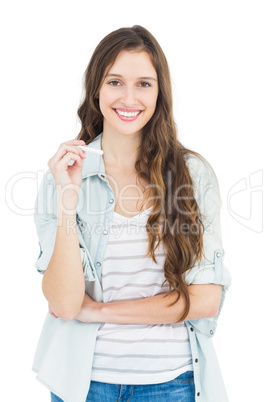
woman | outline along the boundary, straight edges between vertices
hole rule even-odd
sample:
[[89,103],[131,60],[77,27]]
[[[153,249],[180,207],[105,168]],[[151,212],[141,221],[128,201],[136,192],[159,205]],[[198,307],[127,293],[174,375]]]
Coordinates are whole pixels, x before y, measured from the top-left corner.
[[[85,98],[78,111],[82,127],[77,139],[63,143],[48,163],[49,169],[45,176],[37,197],[35,221],[42,251],[35,265],[43,275],[42,290],[50,306],[36,352],[33,368],[38,374],[37,379],[50,389],[52,401],[82,402],[87,401],[186,401],[222,402],[228,400],[211,340],[230,280],[228,269],[224,268],[220,224],[220,198],[216,176],[208,162],[197,153],[186,149],[178,140],[172,110],[171,82],[166,58],[156,39],[142,26],[118,29],[105,37],[95,49],[85,74]],[[103,155],[85,152],[80,145],[103,151]]]

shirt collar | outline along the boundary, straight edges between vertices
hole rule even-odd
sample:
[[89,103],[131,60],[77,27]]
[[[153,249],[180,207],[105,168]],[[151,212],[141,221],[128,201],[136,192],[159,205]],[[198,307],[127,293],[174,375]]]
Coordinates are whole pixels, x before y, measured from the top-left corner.
[[[104,163],[103,158],[103,156],[98,154],[92,153],[86,153],[87,158],[83,160],[82,174],[82,178],[91,177],[89,176],[97,175],[103,180],[107,180],[106,176]],[[92,142],[85,146],[87,147],[96,149],[101,150],[101,143],[102,133],[98,135],[97,135]]]

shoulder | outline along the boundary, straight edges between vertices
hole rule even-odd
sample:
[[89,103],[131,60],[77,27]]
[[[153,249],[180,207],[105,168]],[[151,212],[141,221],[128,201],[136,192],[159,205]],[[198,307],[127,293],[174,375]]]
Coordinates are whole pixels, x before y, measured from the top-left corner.
[[213,179],[216,175],[211,165],[207,160],[206,158],[199,154],[189,153],[187,153],[184,157],[186,164],[192,179],[194,182],[199,183],[200,181],[209,180]]
[[201,155],[197,154],[187,153],[184,157],[190,175],[193,183],[195,198],[202,208],[205,203],[210,207],[213,205],[217,204],[217,205],[221,204],[221,199],[219,185],[217,177],[215,172],[213,168],[207,159]]

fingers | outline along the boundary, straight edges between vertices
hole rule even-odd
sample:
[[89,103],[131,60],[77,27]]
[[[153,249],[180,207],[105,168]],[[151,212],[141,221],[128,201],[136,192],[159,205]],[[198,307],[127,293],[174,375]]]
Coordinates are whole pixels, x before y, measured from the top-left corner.
[[80,145],[84,144],[84,141],[78,140],[71,140],[66,142],[65,142],[60,145],[57,152],[55,154],[48,162],[48,166],[51,167],[55,166],[57,163],[60,168],[61,168],[65,166],[67,169],[67,166],[70,161],[70,160],[74,160],[78,166],[81,166],[81,159],[87,158],[86,157],[85,151],[84,151],[79,147],[76,145]]
[[81,166],[82,164],[81,160],[81,156],[76,153],[72,152],[67,152],[63,157],[57,164],[57,168],[62,169],[65,167],[67,170],[68,165],[71,160],[74,160],[77,166]]
[[[59,161],[67,152],[71,152],[75,153],[80,156],[85,155],[85,151],[84,151],[79,147],[74,144],[64,143],[62,143],[59,147],[59,148],[55,155],[54,156],[57,161]],[[82,145],[80,144],[82,143],[78,144],[76,145]]]

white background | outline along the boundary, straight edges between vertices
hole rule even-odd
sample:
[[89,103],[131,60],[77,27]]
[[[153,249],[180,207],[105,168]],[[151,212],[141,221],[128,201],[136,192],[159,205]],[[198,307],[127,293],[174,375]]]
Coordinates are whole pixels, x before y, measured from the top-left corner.
[[179,131],[179,138],[183,144],[203,154],[213,166],[219,180],[223,206],[222,217],[225,263],[231,271],[233,282],[228,292],[214,341],[230,401],[263,401],[267,397],[265,364],[267,360],[266,306],[267,278],[267,211],[264,207],[267,196],[267,171],[266,150],[268,98],[267,59],[268,15],[265,1],[156,1],[137,0],[132,2],[65,0],[28,1],[9,1],[3,2],[0,11],[1,47],[1,227],[2,237],[0,294],[1,298],[1,361],[2,369],[0,399],[6,401],[49,402],[49,391],[36,380],[31,368],[34,353],[47,309],[47,303],[41,292],[41,275],[37,273],[33,265],[40,253],[33,218],[33,206],[38,188],[37,173],[47,170],[47,161],[56,151],[61,142],[74,138],[79,133],[79,123],[76,114],[82,95],[82,77],[95,46],[109,32],[123,26],[142,25],[151,31],[162,47],[169,62],[174,88],[174,111]]

